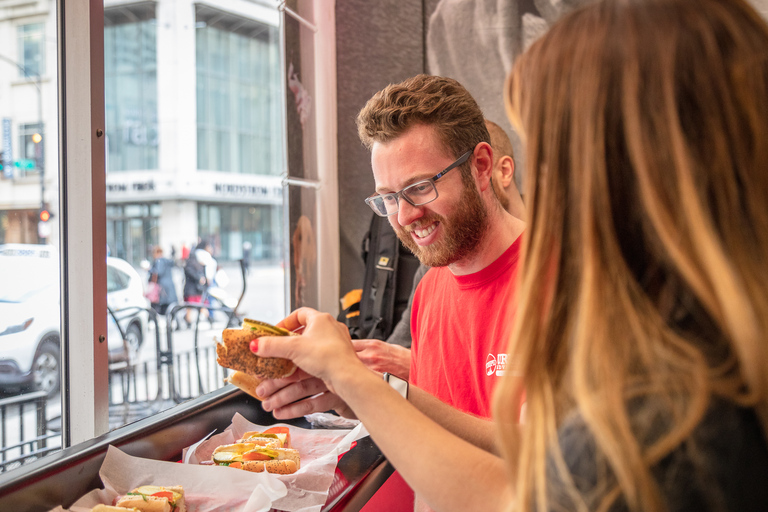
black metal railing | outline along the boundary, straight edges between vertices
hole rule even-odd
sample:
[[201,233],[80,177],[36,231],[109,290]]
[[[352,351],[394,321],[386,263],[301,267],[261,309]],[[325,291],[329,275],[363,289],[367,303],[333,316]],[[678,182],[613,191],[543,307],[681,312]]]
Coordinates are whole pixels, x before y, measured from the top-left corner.
[[[60,448],[60,441],[49,446],[48,441],[54,438],[58,438],[60,434],[48,432],[46,417],[47,393],[42,391],[0,399],[0,473],[41,457]],[[10,421],[12,418],[19,418],[16,422]]]
[[[229,371],[217,364],[215,345],[200,346],[200,311],[223,312],[226,316],[225,328],[241,324],[237,312],[246,290],[246,268],[241,260],[241,270],[243,274],[243,289],[235,308],[202,303],[187,303],[169,304],[166,315],[165,341],[161,335],[162,331],[157,312],[150,308],[131,307],[120,310],[120,322],[114,310],[108,308],[108,313],[114,320],[121,337],[126,338],[122,325],[127,313],[138,314],[142,311],[148,312],[150,322],[154,325],[156,358],[138,362],[132,361],[134,355],[126,345],[124,354],[110,354],[109,373],[110,384],[109,403],[109,426],[113,429],[152,415],[175,405],[225,386],[224,379]],[[44,391],[0,399],[0,473],[20,466],[61,448],[61,435],[56,418],[46,419],[47,396]],[[194,328],[194,346],[192,350],[176,353],[173,344],[173,326],[178,314],[189,309],[197,310]],[[10,435],[17,428],[18,435]]]

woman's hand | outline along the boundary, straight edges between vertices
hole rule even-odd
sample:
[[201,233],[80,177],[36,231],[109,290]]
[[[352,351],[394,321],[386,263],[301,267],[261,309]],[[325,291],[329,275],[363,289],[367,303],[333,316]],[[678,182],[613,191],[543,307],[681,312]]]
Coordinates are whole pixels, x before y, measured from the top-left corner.
[[335,320],[331,315],[308,308],[299,308],[277,325],[293,332],[303,327],[302,335],[286,337],[261,337],[251,342],[251,350],[261,357],[280,357],[289,359],[305,372],[322,380],[330,392],[335,393],[334,383],[356,371],[367,371],[355,353],[348,330],[345,325]]

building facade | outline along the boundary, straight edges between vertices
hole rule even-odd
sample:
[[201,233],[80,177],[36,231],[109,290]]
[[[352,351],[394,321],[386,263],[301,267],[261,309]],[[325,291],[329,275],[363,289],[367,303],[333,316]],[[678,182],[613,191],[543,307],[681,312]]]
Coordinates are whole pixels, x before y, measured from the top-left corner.
[[[252,261],[278,262],[283,258],[282,119],[279,37],[279,13],[273,4],[249,1],[221,0],[206,4],[185,0],[160,0],[156,2],[105,2],[104,42],[107,239],[109,253],[137,265],[143,260],[150,260],[153,245],[178,258],[203,238],[211,241],[218,261],[232,261],[249,255]],[[55,218],[58,202],[58,157],[55,143],[44,145],[47,139],[55,141],[57,123],[55,78],[56,74],[55,44],[47,56],[45,40],[55,40],[55,18],[39,4],[40,11],[17,16],[0,8],[0,34],[4,48],[17,48],[18,63],[0,63],[9,72],[16,71],[16,80],[0,79],[0,117],[2,121],[3,177],[0,181],[0,243],[58,243]],[[49,209],[55,219],[40,221],[40,209]],[[48,74],[44,72],[45,66],[54,66]]]

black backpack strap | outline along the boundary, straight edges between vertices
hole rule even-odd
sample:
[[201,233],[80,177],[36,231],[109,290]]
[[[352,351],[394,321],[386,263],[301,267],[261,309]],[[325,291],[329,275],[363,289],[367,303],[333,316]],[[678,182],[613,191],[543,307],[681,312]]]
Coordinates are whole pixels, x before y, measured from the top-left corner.
[[392,227],[386,218],[373,215],[371,224],[366,265],[366,272],[361,310],[361,319],[362,335],[366,338],[385,339],[393,324],[395,279],[398,261],[400,243]]
[[[391,257],[383,255],[379,255],[375,265],[375,275],[374,284],[372,289],[373,301],[371,312],[371,316],[373,323],[366,337],[368,339],[376,337],[376,331],[385,318],[390,319],[394,304],[395,295],[392,289],[397,263],[398,244],[396,243],[393,248],[395,254]],[[387,328],[390,326],[381,326]]]
[[353,338],[357,339],[361,338],[386,340],[392,331],[407,305],[414,273],[419,261],[408,249],[402,246],[387,218],[372,215],[369,231],[363,241],[362,247],[365,270],[359,301],[359,315],[354,309],[354,305],[344,303],[338,319],[347,325]]

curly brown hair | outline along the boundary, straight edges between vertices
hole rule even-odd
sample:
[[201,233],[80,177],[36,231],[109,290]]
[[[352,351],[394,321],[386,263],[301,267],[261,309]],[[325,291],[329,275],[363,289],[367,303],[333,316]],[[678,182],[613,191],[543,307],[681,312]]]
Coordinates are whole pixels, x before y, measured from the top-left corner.
[[375,142],[385,143],[398,137],[415,124],[424,124],[434,126],[447,152],[451,153],[456,157],[475,147],[480,142],[490,143],[490,138],[482,111],[470,93],[456,80],[444,77],[421,74],[396,84],[390,84],[372,97],[358,115],[357,120],[358,134],[363,144],[370,150]]

